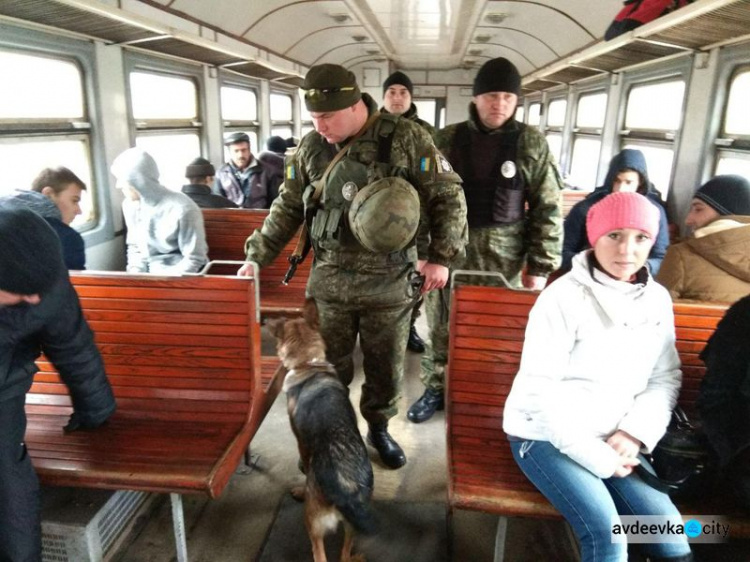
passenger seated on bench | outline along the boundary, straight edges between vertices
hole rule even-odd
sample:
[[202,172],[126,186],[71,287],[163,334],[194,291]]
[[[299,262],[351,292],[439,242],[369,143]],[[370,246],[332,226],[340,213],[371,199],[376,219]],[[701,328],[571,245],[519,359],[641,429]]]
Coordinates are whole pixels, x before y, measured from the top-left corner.
[[116,188],[123,190],[125,197],[122,205],[127,229],[127,271],[134,273],[145,272],[174,275],[199,271],[207,261],[207,247],[202,214],[199,208],[187,195],[170,190],[159,184],[159,172],[155,160],[140,148],[131,148],[120,154],[113,163],[111,171],[117,180]]
[[669,248],[656,280],[668,289],[673,299],[690,299],[713,302],[734,302],[750,293],[750,262],[748,258],[750,245],[750,183],[746,178],[736,175],[721,175],[713,178],[698,189],[694,196],[684,224],[694,232],[692,237]]
[[86,189],[85,184],[70,170],[64,167],[46,168],[32,181],[31,190],[19,189],[12,195],[2,198],[3,202],[9,205],[27,208],[42,216],[58,235],[62,246],[63,258],[68,269],[75,270],[84,270],[86,258],[84,240],[78,232],[70,226],[76,216],[81,214],[80,202],[82,191]]
[[726,484],[732,495],[745,510],[750,512],[750,348],[747,344],[750,331],[750,294],[731,306],[719,324],[700,356],[706,366],[706,373],[702,381],[696,404],[709,443],[717,457],[723,473],[718,480]]
[[186,168],[185,177],[189,180],[189,184],[182,187],[181,191],[189,197],[201,208],[238,208],[236,204],[225,197],[212,193],[211,188],[214,182],[215,174],[215,167],[208,161],[200,156],[192,161]]
[[115,401],[98,351],[63,262],[59,239],[50,226],[36,213],[24,208],[9,208],[0,204],[0,352],[0,561],[41,561],[41,534],[39,484],[24,442],[26,427],[25,396],[31,385],[36,368],[34,362],[42,351],[56,367],[71,393],[74,411],[65,430],[71,431],[80,427],[93,428],[103,423],[115,411]]
[[669,244],[669,230],[667,218],[662,202],[661,195],[649,180],[646,161],[641,151],[632,149],[624,149],[612,158],[604,184],[596,189],[584,199],[573,206],[564,222],[563,255],[561,269],[564,272],[570,271],[573,257],[582,250],[589,248],[586,233],[586,215],[591,206],[611,193],[622,191],[635,191],[644,195],[660,210],[659,232],[647,260],[653,277],[657,274]]
[[[587,212],[587,235],[593,250],[585,250],[574,257],[572,270],[543,291],[530,312],[519,370],[506,403],[503,424],[516,462],[529,479],[569,522],[579,540],[583,562],[627,561],[627,544],[612,543],[612,519],[619,515],[656,515],[673,518],[681,517],[668,496],[647,485],[633,470],[636,465],[648,463],[639,452],[652,450],[665,432],[678,395],[681,380],[680,361],[676,350],[672,303],[666,290],[652,279],[645,264],[659,228],[658,207],[638,193],[621,192],[607,196]],[[687,539],[680,542],[642,545],[651,559],[685,561],[692,560]]]

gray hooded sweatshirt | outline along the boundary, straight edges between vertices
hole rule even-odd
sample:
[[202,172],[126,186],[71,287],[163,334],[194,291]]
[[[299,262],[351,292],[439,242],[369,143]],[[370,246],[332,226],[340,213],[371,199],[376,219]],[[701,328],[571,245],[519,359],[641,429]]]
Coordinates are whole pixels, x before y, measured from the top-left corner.
[[134,201],[127,198],[123,201],[123,212],[127,228],[127,271],[175,275],[199,271],[207,261],[207,247],[202,214],[198,206],[185,194],[172,191],[160,185],[158,168],[153,158],[140,148],[131,148],[120,154],[114,161],[111,170],[116,179],[129,183],[138,193],[141,199]]

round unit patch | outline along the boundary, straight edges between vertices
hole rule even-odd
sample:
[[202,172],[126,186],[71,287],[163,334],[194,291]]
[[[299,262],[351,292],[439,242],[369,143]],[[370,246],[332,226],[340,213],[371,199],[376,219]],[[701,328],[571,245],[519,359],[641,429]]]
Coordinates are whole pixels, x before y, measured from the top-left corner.
[[501,172],[502,176],[509,179],[515,177],[517,170],[515,163],[509,160],[502,163]]
[[352,201],[356,195],[358,191],[358,187],[357,187],[356,183],[350,181],[345,183],[342,187],[342,191],[341,192],[344,199],[348,201]]

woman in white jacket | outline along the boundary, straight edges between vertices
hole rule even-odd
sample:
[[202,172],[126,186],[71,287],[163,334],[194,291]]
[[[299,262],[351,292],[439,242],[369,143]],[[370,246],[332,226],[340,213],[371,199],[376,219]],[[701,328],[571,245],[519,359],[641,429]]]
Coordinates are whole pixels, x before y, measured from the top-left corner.
[[[510,440],[514,458],[529,479],[571,524],[578,538],[583,562],[626,562],[627,542],[613,542],[612,526],[620,515],[659,516],[681,524],[680,515],[668,496],[646,485],[633,471],[636,465],[647,463],[640,453],[650,451],[664,434],[681,384],[680,360],[676,351],[672,305],[668,292],[655,282],[644,265],[659,229],[659,214],[653,204],[640,194],[620,192],[610,195],[590,208],[587,217],[587,232],[592,248],[574,257],[572,270],[541,293],[529,316],[520,367],[504,409],[504,429]],[[652,560],[692,561],[688,540],[682,535],[667,538],[671,541],[642,545]]]

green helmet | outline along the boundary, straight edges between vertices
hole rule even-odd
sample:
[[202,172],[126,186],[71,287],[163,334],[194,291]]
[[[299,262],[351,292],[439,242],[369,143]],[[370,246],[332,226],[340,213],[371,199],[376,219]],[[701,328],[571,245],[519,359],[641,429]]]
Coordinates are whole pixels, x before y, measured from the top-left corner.
[[352,202],[348,215],[351,231],[360,244],[367,249],[377,253],[388,253],[403,250],[416,235],[420,214],[420,201],[416,189],[405,180],[397,177],[388,177],[376,181],[359,190]]

